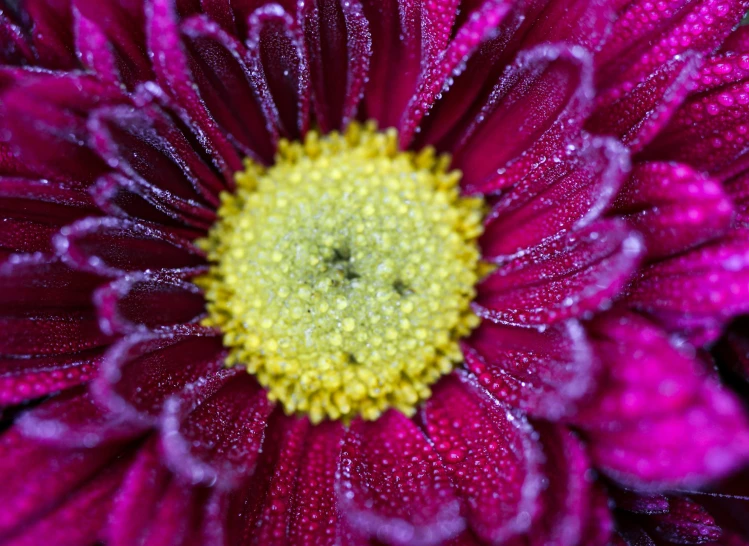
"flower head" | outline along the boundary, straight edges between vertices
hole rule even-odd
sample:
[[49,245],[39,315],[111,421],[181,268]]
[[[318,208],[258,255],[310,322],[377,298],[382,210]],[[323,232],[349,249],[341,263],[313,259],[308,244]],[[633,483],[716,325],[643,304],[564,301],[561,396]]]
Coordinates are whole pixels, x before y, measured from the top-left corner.
[[[749,8],[748,1],[517,1],[309,0],[277,3],[216,0],[29,0],[0,7],[0,205],[4,214],[0,230],[0,401],[9,425],[0,436],[0,542],[11,544],[324,544],[607,544],[615,529],[626,544],[652,535],[675,541],[716,541],[721,529],[703,507],[673,489],[691,492],[742,467],[749,457],[749,421],[737,396],[720,383],[707,350],[733,318],[749,311],[749,236],[745,228],[745,32],[733,29]],[[643,506],[652,504],[653,519],[638,519]]]

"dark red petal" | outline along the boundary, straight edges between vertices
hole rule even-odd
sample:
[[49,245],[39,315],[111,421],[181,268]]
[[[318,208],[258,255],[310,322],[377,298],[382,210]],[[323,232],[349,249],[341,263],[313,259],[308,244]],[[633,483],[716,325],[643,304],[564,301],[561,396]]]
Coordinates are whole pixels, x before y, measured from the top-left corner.
[[626,426],[592,432],[587,435],[593,460],[605,473],[626,486],[647,490],[682,487],[696,487],[703,483],[726,475],[742,467],[749,459],[749,422],[739,401],[732,395],[711,382],[707,382],[689,406],[677,412],[637,420]]
[[376,537],[392,544],[436,544],[455,535],[462,530],[465,524],[459,513],[459,502],[452,489],[447,471],[433,447],[413,422],[394,410],[390,410],[375,421],[354,421],[345,435],[339,467],[338,500],[341,511],[352,527],[371,537]]
[[688,335],[697,344],[704,344],[720,335],[721,326],[732,317],[749,311],[749,230],[734,230],[721,239],[695,249],[689,252],[652,265],[641,271],[628,291],[627,303],[634,308],[651,314],[670,330]]
[[23,437],[16,429],[11,429],[0,436],[0,476],[3,486],[0,490],[0,500],[4,509],[0,512],[0,536],[14,530],[21,530],[24,525],[54,508],[64,496],[70,493],[114,459],[120,449],[116,444],[91,449],[63,450],[48,447]]
[[71,355],[59,355],[31,358],[10,358],[0,359],[0,407],[14,405],[86,383],[94,377],[102,358],[103,349],[99,349],[94,351]]
[[113,498],[110,517],[106,533],[107,543],[113,546],[130,546],[134,544],[140,544],[140,540],[152,522],[158,502],[164,493],[169,477],[168,471],[161,465],[156,440],[152,437],[139,451],[132,465],[125,476],[118,492]]
[[95,349],[108,344],[112,339],[100,331],[94,313],[88,310],[77,312],[69,311],[35,312],[31,311],[24,316],[10,316],[0,317],[0,331],[4,332],[0,340],[0,355],[6,357],[45,356],[74,353]]
[[282,134],[288,138],[299,138],[306,133],[310,123],[311,96],[309,66],[303,33],[292,16],[276,4],[265,4],[257,9],[249,18],[248,43],[248,52],[250,59],[250,65],[264,76],[268,89],[276,108]]
[[121,278],[99,288],[94,295],[94,301],[97,307],[100,327],[104,332],[123,334],[131,333],[139,329],[152,329],[165,326],[195,322],[205,313],[205,302],[202,291],[198,287],[175,276],[161,273],[136,273]]
[[479,294],[474,304],[477,313],[484,318],[495,322],[525,325],[549,324],[566,320],[603,307],[618,295],[638,263],[642,250],[641,239],[622,223],[614,221],[599,221],[579,231],[563,234],[508,261],[478,285]]
[[621,88],[616,88],[603,93],[597,98],[595,111],[586,124],[587,129],[595,133],[618,136],[634,153],[643,150],[659,133],[667,124],[694,87],[693,80],[698,71],[702,58],[693,51],[677,56],[662,65],[631,89],[628,84]]
[[499,199],[485,221],[485,230],[480,240],[483,257],[489,259],[511,255],[537,245],[562,232],[583,227],[598,218],[613,199],[622,182],[629,167],[627,150],[615,141],[597,138],[585,141],[578,153],[563,160],[564,164],[550,168],[538,177],[530,176],[517,183]]
[[[204,483],[223,488],[230,488],[240,484],[242,479],[254,472],[266,427],[267,419],[274,407],[264,390],[252,376],[241,370],[209,397],[193,405],[178,395],[166,401],[161,419],[161,444],[167,465],[183,478],[193,483]],[[195,385],[195,389],[201,389],[203,385]]]
[[635,423],[639,420],[659,415],[668,415],[681,410],[690,404],[699,391],[706,375],[702,365],[689,354],[689,348],[679,349],[669,337],[652,323],[638,315],[616,310],[609,313],[600,314],[588,326],[596,353],[602,364],[602,375],[595,393],[573,420],[579,426],[605,429],[625,423]]
[[452,144],[437,146],[454,152],[454,166],[463,172],[462,187],[469,193],[490,193],[512,185],[548,161],[551,165],[569,153],[568,146],[578,144],[582,121],[591,107],[592,87],[592,61],[584,49],[572,47],[543,45],[518,55],[517,59],[495,86],[482,109],[451,137]]
[[88,147],[88,138],[85,119],[82,114],[98,106],[129,101],[122,91],[89,75],[74,73],[67,74],[23,73],[19,71],[15,76],[16,81],[12,88],[3,92],[2,109],[2,124],[7,133],[4,138],[16,160],[12,169],[5,168],[6,173],[31,178],[47,178],[80,186],[90,184],[107,170],[106,164]]
[[[417,134],[424,118],[439,100],[443,93],[447,92],[454,81],[453,78],[461,72],[465,62],[479,47],[485,41],[493,37],[495,33],[512,9],[512,2],[508,0],[484,0],[476,11],[465,10],[471,16],[457,31],[455,36],[440,54],[427,60],[428,64],[422,68],[422,73],[417,90],[411,99],[402,117],[399,129],[401,146],[405,148],[409,147]],[[437,26],[444,29],[445,21],[435,17]],[[448,6],[448,17],[452,14]]]
[[497,324],[484,320],[466,341],[463,350],[466,367],[476,375],[479,383],[498,399],[533,416],[554,420],[573,412],[577,401],[589,391],[593,384],[593,375],[598,367],[590,344],[582,327],[575,320],[541,330]]
[[62,255],[65,262],[76,268],[106,276],[118,276],[126,272],[164,269],[171,270],[194,267],[205,264],[202,252],[179,233],[152,225],[109,217],[111,218],[86,218],[62,229],[55,241],[58,253]]
[[75,58],[75,52],[72,31],[72,21],[71,2],[67,1],[43,0],[26,0],[23,6],[31,21],[31,38],[38,64],[45,67],[64,70],[77,68],[78,64]]
[[648,527],[652,529],[653,535],[672,543],[681,544],[702,544],[718,540],[721,536],[721,528],[716,523],[714,518],[700,505],[687,499],[676,497],[671,500],[669,510],[666,514],[655,515],[650,519]]
[[153,522],[146,534],[143,544],[147,546],[199,546],[201,520],[200,518],[205,495],[203,491],[194,488],[174,478],[169,484],[154,511]]
[[98,401],[112,411],[125,415],[134,420],[154,425],[167,398],[184,391],[190,385],[201,380],[205,381],[220,372],[227,353],[215,331],[192,325],[165,329],[158,332],[137,333],[124,338],[112,346],[106,355],[99,374],[92,385],[92,391]]
[[592,492],[590,505],[588,511],[588,515],[581,543],[587,546],[611,546],[615,525],[608,494],[599,481],[591,486]]
[[67,498],[62,504],[33,523],[25,525],[20,532],[3,541],[3,546],[37,546],[41,544],[53,544],[57,546],[77,546],[96,543],[106,525],[109,517],[113,497],[121,482],[129,461],[125,459],[115,462]]
[[123,416],[105,411],[94,402],[90,394],[81,386],[51,398],[24,414],[16,421],[16,425],[23,435],[43,443],[68,448],[89,448],[105,443],[120,442],[134,438],[142,432],[143,427],[130,423]]
[[530,546],[542,546],[552,544],[559,546],[573,546],[580,543],[588,515],[591,493],[591,484],[588,478],[590,470],[590,462],[583,443],[573,432],[563,427],[541,423],[537,425],[544,451],[545,461],[541,470],[541,475],[546,477],[548,485],[541,493],[539,499],[539,508],[533,524],[528,533]]
[[615,212],[626,219],[632,227],[638,230],[643,236],[648,259],[653,259],[675,254],[723,235],[728,230],[732,217],[733,208],[730,200],[717,182],[685,165],[669,163],[651,162],[637,164],[614,203]]
[[452,479],[457,494],[462,497],[467,507],[467,520],[471,529],[484,540],[493,543],[504,541],[528,531],[537,508],[537,500],[541,487],[540,462],[542,458],[539,444],[535,441],[533,429],[523,418],[489,397],[472,376],[457,372],[443,380],[435,387],[433,395],[424,405],[423,418],[426,430]]
[[172,95],[182,108],[180,115],[195,132],[201,143],[208,148],[225,177],[229,180],[233,173],[242,170],[241,158],[216,121],[211,115],[195,86],[184,47],[181,41],[174,4],[174,0],[153,0],[146,5],[147,18],[148,48],[154,63],[154,70],[157,76],[157,81]]
[[105,280],[98,276],[77,271],[63,263],[57,258],[36,254],[34,255],[16,255],[0,265],[0,307],[4,316],[22,316],[31,313],[68,309],[77,312],[90,306],[92,293],[96,286]]
[[305,0],[299,4],[298,22],[304,33],[308,53],[312,88],[312,103],[320,129],[324,132],[342,128],[355,118],[358,106],[364,92],[364,86],[367,78],[371,53],[371,38],[368,23],[359,0]]
[[208,112],[231,141],[236,146],[246,155],[267,163],[271,163],[278,138],[279,124],[278,114],[267,86],[267,82],[258,76],[257,70],[247,64],[248,54],[245,47],[233,36],[228,34],[214,22],[204,16],[198,16],[189,19],[182,24],[181,29],[185,37],[185,49],[188,53],[188,61],[193,79]]
[[88,123],[92,144],[109,165],[149,189],[149,195],[155,202],[182,212],[190,222],[210,226],[216,215],[205,207],[216,207],[219,203],[217,196],[220,191],[226,189],[226,185],[203,160],[192,144],[165,112],[153,105],[140,105],[136,108],[125,105],[100,109],[92,113]]

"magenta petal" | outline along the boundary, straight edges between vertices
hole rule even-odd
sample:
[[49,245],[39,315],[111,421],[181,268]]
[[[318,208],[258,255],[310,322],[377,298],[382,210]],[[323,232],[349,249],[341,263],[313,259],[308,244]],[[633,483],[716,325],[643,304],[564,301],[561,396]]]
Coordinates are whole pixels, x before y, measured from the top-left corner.
[[[313,545],[348,544],[346,532],[339,519],[334,486],[343,428],[339,422],[325,422],[313,428],[307,419],[293,419],[281,418],[277,418],[269,424],[269,434],[266,438],[263,457],[255,475],[245,489],[250,500],[245,506],[249,508],[245,521],[244,532],[252,534],[252,541],[246,535],[242,544],[271,544],[281,536],[285,536],[290,544]],[[266,450],[279,451],[265,454]]]
[[635,421],[628,425],[589,433],[588,438],[593,460],[605,473],[626,486],[649,490],[658,488],[695,487],[739,469],[749,461],[749,422],[739,401],[732,395],[711,382],[707,382],[689,406],[680,411]]
[[26,526],[17,534],[3,541],[3,546],[37,546],[41,544],[53,544],[57,546],[77,546],[96,543],[106,525],[109,517],[113,497],[124,475],[128,459],[115,462],[67,498],[61,505],[32,524]]
[[99,288],[94,295],[94,301],[97,307],[101,329],[108,333],[131,333],[137,330],[152,329],[164,326],[195,322],[205,313],[205,302],[202,291],[195,285],[172,275],[144,273],[136,273],[121,278]]
[[587,129],[595,133],[619,136],[633,153],[643,150],[667,124],[694,86],[693,81],[702,59],[692,51],[674,58],[660,66],[643,81],[630,90],[628,86],[623,89],[615,89],[602,94],[597,98],[595,111],[586,124]]
[[577,47],[542,45],[520,54],[499,80],[482,109],[459,134],[455,144],[447,148],[454,153],[454,166],[463,172],[462,187],[469,193],[491,193],[511,185],[546,163],[555,164],[554,158],[562,158],[567,152],[568,145],[577,144],[584,118],[591,107],[592,87],[592,61],[584,49]]
[[142,543],[146,546],[191,546],[199,544],[196,540],[200,532],[200,517],[204,495],[200,495],[196,489],[174,478],[169,484],[154,511],[152,524],[148,529]]
[[724,179],[736,174],[735,168],[746,169],[746,125],[749,120],[746,106],[749,102],[746,90],[749,79],[749,58],[746,54],[736,55],[716,56],[707,60],[703,68],[695,79],[697,85],[694,92],[681,107],[669,124],[645,153],[647,157],[671,159],[681,161],[710,172]]
[[626,302],[634,308],[651,314],[670,330],[679,331],[690,336],[697,345],[711,340],[720,335],[720,326],[732,317],[749,311],[749,230],[734,230],[721,239],[686,253],[652,265],[641,271],[629,290]]
[[45,446],[24,437],[14,428],[0,435],[0,478],[4,486],[0,489],[0,500],[4,509],[0,512],[0,536],[14,530],[20,530],[36,516],[40,516],[52,509],[58,504],[61,498],[68,494],[113,460],[121,447],[114,445],[109,445],[92,449],[70,450],[62,450]]
[[[479,8],[472,12],[466,10],[471,16],[457,31],[454,38],[446,45],[443,52],[432,59],[428,59],[428,65],[422,68],[423,77],[419,80],[419,85],[404,113],[399,127],[401,147],[407,148],[412,142],[424,118],[435,105],[442,93],[448,91],[455,74],[460,72],[467,58],[476,52],[482,42],[492,37],[512,9],[512,2],[504,0],[483,0]],[[443,26],[444,22],[439,21],[438,25]],[[435,18],[438,22],[441,18]]]
[[466,367],[476,375],[478,382],[498,399],[533,416],[555,420],[573,411],[576,402],[589,391],[593,383],[593,375],[598,367],[590,344],[582,327],[574,320],[541,330],[497,324],[484,320],[466,341],[463,350]]
[[309,59],[312,91],[312,103],[320,129],[324,132],[342,128],[354,119],[363,94],[368,72],[371,53],[371,38],[368,23],[359,0],[305,0],[299,3],[299,23],[304,32]]
[[605,429],[618,424],[631,423],[658,415],[667,415],[681,410],[692,402],[707,374],[701,364],[684,350],[680,350],[669,337],[652,323],[640,316],[633,313],[614,311],[596,317],[588,327],[596,353],[602,364],[602,376],[595,392],[582,410],[573,419],[578,426]]
[[449,474],[431,444],[413,422],[398,412],[390,410],[376,421],[355,421],[346,433],[341,455],[337,488],[339,505],[343,515],[354,528],[371,537],[375,537],[393,544],[425,545],[438,543],[455,535],[462,530],[465,524],[459,513],[459,502],[450,484]]
[[487,259],[511,255],[539,244],[553,236],[564,231],[581,228],[598,218],[613,199],[622,182],[629,167],[628,153],[619,143],[611,139],[595,139],[585,140],[581,150],[574,156],[565,158],[563,166],[552,167],[539,177],[530,176],[519,182],[503,194],[493,207],[485,221],[485,230],[480,240],[483,258]]
[[614,210],[642,234],[649,259],[658,258],[678,253],[723,235],[728,230],[732,217],[733,208],[730,200],[717,182],[685,165],[669,163],[650,162],[637,165],[614,202]]
[[204,15],[187,19],[180,27],[185,37],[185,47],[192,76],[206,109],[231,141],[236,146],[246,155],[267,163],[272,161],[278,137],[278,113],[267,86],[267,82],[247,62],[249,56],[243,44]]
[[94,402],[89,392],[81,388],[76,388],[49,399],[33,409],[25,413],[16,421],[16,425],[21,433],[40,442],[68,448],[89,448],[105,443],[120,442],[134,438],[142,432],[143,427],[131,423],[124,417],[104,410]]
[[483,539],[493,544],[527,532],[537,508],[537,500],[541,487],[539,463],[542,458],[540,446],[534,439],[534,432],[525,420],[493,399],[479,386],[474,377],[464,373],[457,372],[442,380],[434,389],[434,395],[424,404],[423,419],[426,430],[452,479],[457,494],[462,497],[467,507],[467,520],[471,529]]
[[118,276],[126,272],[163,269],[174,270],[199,266],[205,264],[203,252],[179,234],[152,225],[114,218],[86,218],[62,229],[55,241],[58,252],[68,264],[79,269],[107,276]]
[[77,55],[82,64],[102,80],[114,86],[118,85],[120,81],[120,76],[114,51],[106,36],[98,24],[84,16],[78,10],[74,9],[75,38]]
[[721,528],[716,524],[715,519],[700,505],[684,498],[676,497],[670,501],[670,508],[667,513],[653,516],[652,521],[653,535],[672,543],[681,544],[702,544],[718,540],[721,536]]
[[600,483],[592,484],[591,491],[591,498],[586,525],[583,531],[583,537],[581,543],[587,546],[611,546],[615,525],[609,499],[607,492]]
[[103,349],[79,354],[46,356],[33,358],[10,358],[0,359],[0,407],[14,405],[86,383],[94,377],[102,358]]
[[30,18],[32,28],[31,39],[38,64],[47,68],[66,70],[77,68],[72,30],[72,17],[71,2],[67,1],[33,0],[27,0],[24,4],[24,8]]
[[643,249],[640,238],[622,223],[615,221],[599,221],[579,231],[565,233],[508,261],[478,285],[479,294],[473,305],[480,317],[496,322],[529,325],[549,324],[580,316],[585,312],[597,310],[606,305],[620,292],[638,263]]
[[268,399],[267,394],[251,375],[241,372],[231,378],[214,393],[194,406],[177,396],[166,401],[161,419],[161,444],[167,465],[185,479],[193,483],[205,483],[222,488],[230,488],[240,484],[242,479],[254,471],[264,436],[268,417],[274,406]]
[[306,133],[310,123],[311,96],[309,66],[302,32],[291,15],[275,4],[265,4],[252,13],[249,19],[248,39],[247,43],[251,66],[263,74],[270,94],[275,105],[282,133],[287,138],[299,138]]
[[540,494],[538,512],[528,533],[530,546],[542,546],[552,544],[559,546],[572,546],[580,544],[588,514],[591,494],[591,485],[587,476],[590,469],[590,464],[583,442],[571,431],[563,427],[539,424],[538,427],[544,450],[545,462],[540,473],[548,478],[548,486]]
[[131,546],[139,541],[151,522],[158,502],[163,494],[168,482],[169,473],[161,464],[156,442],[153,438],[141,448],[124,478],[121,486],[113,501],[108,527],[106,533],[109,545],[113,546]]
[[182,108],[181,115],[196,132],[201,141],[208,147],[221,170],[227,178],[231,178],[233,172],[242,170],[241,158],[208,110],[199,93],[195,88],[186,53],[180,37],[175,10],[174,0],[153,0],[147,4],[148,48],[154,62],[154,70],[157,76],[157,81],[172,95]]
[[195,325],[163,329],[158,332],[140,332],[124,338],[112,346],[106,355],[99,374],[92,385],[92,391],[97,400],[112,411],[126,415],[131,419],[154,425],[166,399],[185,390],[196,382],[213,377],[221,371],[227,353],[215,332]]

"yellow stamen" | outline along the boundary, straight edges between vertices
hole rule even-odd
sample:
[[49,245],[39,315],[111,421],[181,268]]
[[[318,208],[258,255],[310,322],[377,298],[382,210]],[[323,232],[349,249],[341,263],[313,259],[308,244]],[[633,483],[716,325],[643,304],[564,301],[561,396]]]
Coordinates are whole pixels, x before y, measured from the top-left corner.
[[245,171],[237,173],[238,192],[223,195],[217,223],[201,243],[213,264],[209,273],[198,281],[206,290],[209,316],[205,323],[222,329],[225,344],[232,349],[229,364],[245,366],[289,413],[307,413],[314,423],[326,418],[348,420],[357,415],[374,420],[389,406],[411,415],[417,403],[430,395],[430,385],[462,359],[458,341],[479,323],[469,306],[479,274],[479,253],[475,239],[481,234],[482,201],[458,195],[459,172],[448,172],[449,159],[428,149],[419,153],[398,151],[396,131],[377,132],[374,124],[352,124],[343,135],[335,133],[322,137],[312,130],[303,143],[281,142],[274,166],[265,169],[247,159]]

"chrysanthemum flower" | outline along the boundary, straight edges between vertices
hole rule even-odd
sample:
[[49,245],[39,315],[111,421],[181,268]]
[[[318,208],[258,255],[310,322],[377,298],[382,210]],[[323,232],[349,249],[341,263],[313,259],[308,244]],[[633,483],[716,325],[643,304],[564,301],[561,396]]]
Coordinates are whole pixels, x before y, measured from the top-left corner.
[[259,0],[29,0],[0,4],[0,204],[4,213],[0,231],[0,402],[7,426],[0,436],[0,543],[9,545],[482,544],[645,544],[650,538],[685,543],[737,540],[686,494],[742,468],[749,460],[749,424],[740,400],[722,385],[707,350],[733,318],[749,311],[749,234],[746,229],[745,122],[749,112],[744,31],[730,35],[749,5],[737,0],[614,1],[600,0],[321,0],[269,3]]

